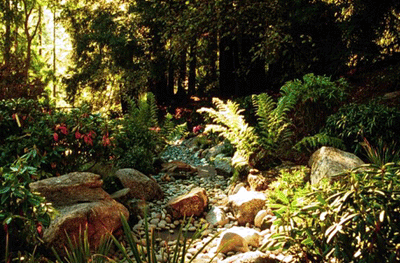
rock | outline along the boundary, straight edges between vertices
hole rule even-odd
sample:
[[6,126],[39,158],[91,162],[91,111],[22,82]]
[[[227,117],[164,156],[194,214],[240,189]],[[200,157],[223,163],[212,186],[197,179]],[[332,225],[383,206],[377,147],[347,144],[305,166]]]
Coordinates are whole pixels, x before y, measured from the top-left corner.
[[266,179],[261,173],[255,174],[250,173],[247,178],[247,181],[250,186],[251,190],[256,191],[262,191],[268,189],[269,184],[269,180]]
[[85,229],[87,227],[89,243],[90,243],[92,247],[97,247],[100,243],[101,238],[109,233],[112,233],[121,227],[121,213],[128,219],[129,217],[129,212],[123,205],[111,199],[106,201],[99,201],[87,203],[81,203],[57,208],[58,213],[54,220],[52,220],[49,227],[45,229],[43,239],[49,248],[53,246],[63,254],[65,245],[68,243],[65,231],[71,240],[76,240]]
[[250,223],[250,224],[254,223],[254,219],[257,213],[264,207],[266,199],[265,195],[263,193],[254,191],[247,191],[243,186],[236,194],[229,196],[229,202],[228,204],[237,220],[239,225],[246,225],[246,223]]
[[249,263],[276,263],[277,261],[269,256],[268,254],[263,253],[259,251],[252,251],[248,252],[232,256],[227,258],[220,262],[223,263],[230,263],[234,262]]
[[193,173],[197,172],[197,169],[192,166],[181,161],[170,161],[170,162],[162,164],[162,170],[163,172],[175,174],[178,173],[178,174],[182,172],[185,173],[193,174]]
[[232,232],[226,232],[222,234],[218,244],[216,251],[220,253],[226,253],[230,251],[241,252],[248,252],[249,250],[248,245],[244,238],[237,234]]
[[221,208],[213,206],[207,214],[206,216],[206,220],[212,225],[217,226],[222,226],[228,223],[229,221],[229,219],[227,218],[225,213]]
[[260,237],[261,237],[259,232],[253,229],[244,227],[233,227],[221,233],[221,237],[218,242],[217,248],[217,252],[225,253],[230,252],[245,252],[249,251],[249,246],[258,247],[260,243]]
[[47,201],[59,206],[70,205],[78,203],[95,201],[109,199],[111,198],[108,193],[101,188],[103,183],[100,176],[96,174],[85,172],[73,172],[62,176],[49,178],[34,182],[29,185],[32,192],[40,192],[44,197],[45,195]]
[[208,199],[207,194],[204,188],[196,187],[189,192],[185,194],[181,195],[170,200],[167,204],[167,208],[169,215],[170,213],[175,220],[184,216],[188,217],[193,216],[200,216],[208,204]]
[[356,168],[360,166],[365,163],[361,159],[354,154],[330,147],[326,147],[324,146],[312,154],[308,164],[311,168],[311,183],[315,184],[324,178],[330,178],[335,175],[351,169]]
[[213,166],[209,165],[204,165],[206,166],[197,166],[198,176],[201,177],[205,177],[205,178],[209,177],[213,177],[217,176],[217,172],[215,168]]
[[223,144],[219,144],[203,151],[202,155],[205,159],[210,160],[211,158],[215,158],[217,155],[221,154],[221,153],[225,146]]
[[111,193],[111,198],[115,199],[116,200],[121,202],[121,201],[125,202],[126,201],[128,194],[129,196],[130,189],[128,188],[124,188],[122,189],[117,191],[112,194]]
[[78,238],[80,233],[83,233],[87,227],[89,241],[92,247],[97,247],[102,237],[108,233],[112,233],[121,227],[121,213],[129,220],[129,211],[121,204],[112,199],[110,195],[101,188],[102,182],[99,175],[91,173],[76,172],[57,177],[50,178],[35,182],[30,185],[31,190],[39,193],[46,198],[47,201],[52,202],[53,207],[58,211],[54,219],[52,219],[48,228],[44,229],[43,239],[48,247],[54,246],[62,256],[65,252],[64,247],[68,243],[66,233],[72,240]]
[[147,201],[157,199],[163,199],[163,193],[161,188],[158,184],[154,179],[149,177],[134,169],[128,168],[118,170],[115,174],[119,179],[124,187],[130,189],[129,197],[131,198],[142,199]]
[[262,222],[263,224],[263,219],[269,214],[271,214],[266,210],[260,210],[256,215],[254,221],[254,225],[259,228],[261,228]]
[[214,164],[215,168],[217,171],[219,173],[226,176],[230,176],[233,172],[232,159],[231,157],[226,157],[222,154],[220,154],[215,157]]

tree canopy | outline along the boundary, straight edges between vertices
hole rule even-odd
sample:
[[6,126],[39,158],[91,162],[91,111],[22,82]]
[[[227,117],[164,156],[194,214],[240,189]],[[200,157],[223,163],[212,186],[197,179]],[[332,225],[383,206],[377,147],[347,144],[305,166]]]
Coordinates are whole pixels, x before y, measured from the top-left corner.
[[278,89],[286,81],[311,73],[336,77],[345,75],[352,70],[395,58],[399,55],[400,2],[393,0],[374,1],[326,0],[272,0],[268,1],[232,0],[224,1],[184,0],[86,1],[6,0],[1,3],[0,30],[5,37],[0,40],[1,56],[1,97],[24,96],[37,97],[55,76],[57,69],[55,65],[56,57],[55,40],[62,37],[48,30],[45,24],[51,22],[54,28],[63,27],[69,35],[72,45],[72,62],[62,61],[64,67],[68,64],[68,71],[59,77],[64,81],[52,83],[65,89],[71,103],[85,93],[97,94],[98,104],[120,104],[126,109],[126,101],[146,91],[152,91],[160,103],[171,103],[193,95],[229,98]]

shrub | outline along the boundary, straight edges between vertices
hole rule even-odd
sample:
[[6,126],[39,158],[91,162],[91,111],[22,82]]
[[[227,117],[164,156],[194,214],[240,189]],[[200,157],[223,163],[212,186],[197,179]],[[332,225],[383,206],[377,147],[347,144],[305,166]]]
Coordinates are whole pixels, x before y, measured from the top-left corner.
[[400,132],[400,110],[382,104],[375,100],[365,104],[356,104],[354,103],[341,107],[338,112],[330,116],[327,120],[325,128],[322,131],[328,135],[338,137],[342,139],[347,147],[358,154],[361,149],[361,144],[366,137],[372,145],[377,145],[380,139],[387,144],[393,141],[396,143],[400,142],[398,135]]
[[291,114],[294,126],[296,127],[296,141],[302,137],[316,134],[323,126],[327,117],[338,110],[338,108],[348,99],[349,86],[343,78],[333,82],[330,77],[322,76],[316,76],[312,73],[303,76],[303,80],[295,80],[287,82],[281,88],[281,92],[283,97],[291,98],[295,105]]
[[289,249],[297,252],[302,251],[303,259],[319,262],[328,261],[334,258],[344,262],[398,262],[400,258],[399,250],[400,246],[399,228],[400,214],[400,165],[389,163],[382,166],[372,165],[367,165],[362,169],[358,169],[338,175],[335,184],[322,184],[315,190],[308,189],[299,197],[291,200],[291,196],[279,191],[276,199],[271,202],[270,206],[275,209],[274,213],[279,218],[273,223],[280,229],[279,233],[272,235],[269,241],[263,246],[262,250],[269,248],[273,250],[277,248]]
[[114,150],[115,162],[118,167],[125,168],[134,168],[144,173],[149,173],[153,171],[153,159],[160,149],[159,146],[163,144],[159,131],[156,106],[153,93],[149,93],[145,96],[140,97],[137,103],[131,101],[129,113],[125,115],[123,119],[116,120],[116,126],[118,129],[114,142],[115,146]]
[[109,159],[111,153],[112,141],[112,134],[113,129],[110,123],[99,114],[91,114],[89,105],[83,105],[68,112],[64,112],[54,109],[51,105],[42,103],[38,101],[19,99],[21,100],[1,101],[0,106],[0,129],[5,132],[0,149],[2,153],[0,157],[0,165],[5,165],[11,162],[24,153],[26,149],[36,148],[38,153],[43,158],[39,168],[52,174],[61,174],[76,170],[84,164],[90,162]]
[[[0,241],[4,244],[1,248],[5,254],[5,262],[9,262],[12,252],[16,252],[17,249],[31,249],[35,246],[40,244],[40,238],[43,233],[42,229],[50,224],[50,217],[53,211],[50,205],[46,203],[44,198],[29,191],[29,184],[37,175],[37,168],[26,164],[31,163],[37,156],[37,152],[32,150],[16,160],[14,164],[8,167],[2,167],[0,171],[0,192],[1,196],[0,203],[0,221],[4,230],[4,236],[0,237],[6,239]],[[12,251],[8,250],[12,247]]]

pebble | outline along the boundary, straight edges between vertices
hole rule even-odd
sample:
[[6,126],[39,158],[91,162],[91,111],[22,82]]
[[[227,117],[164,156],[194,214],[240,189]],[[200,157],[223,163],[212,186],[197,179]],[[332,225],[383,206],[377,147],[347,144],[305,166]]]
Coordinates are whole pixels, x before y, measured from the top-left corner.
[[[178,231],[173,231],[181,225],[183,220],[174,220],[170,214],[166,211],[166,203],[172,198],[176,196],[181,195],[198,186],[205,188],[207,192],[209,203],[221,206],[226,214],[229,221],[223,228],[213,226],[204,219],[208,212],[204,212],[204,218],[192,218],[187,231],[193,232],[206,226],[208,227],[201,233],[201,238],[193,243],[188,249],[185,258],[189,260],[218,232],[224,229],[228,229],[239,224],[230,210],[225,204],[228,199],[228,193],[233,192],[232,187],[228,187],[230,183],[228,179],[221,175],[209,177],[196,177],[196,174],[186,178],[168,182],[161,181],[161,175],[155,176],[163,191],[165,196],[164,201],[160,200],[148,203],[150,213],[149,220],[149,229],[155,229],[167,235],[171,235],[169,239],[175,236]],[[169,145],[160,157],[166,161],[177,160],[185,162],[193,166],[209,165],[205,159],[201,159],[188,149],[182,145]],[[165,257],[167,249],[175,248],[176,240],[162,240],[166,237],[156,237],[157,255],[157,262],[167,262]],[[196,258],[196,262],[209,262],[215,254],[219,238],[215,238],[212,242],[208,244]],[[143,220],[140,220],[138,224],[132,228],[141,235],[140,244],[145,247],[147,241],[143,238],[145,234]],[[224,258],[237,254],[231,251],[224,254],[219,253],[212,262],[221,262]],[[271,256],[278,257],[284,262],[291,262],[287,260],[294,258],[274,252],[267,251]],[[272,234],[270,230],[264,232],[263,236]],[[257,247],[250,247],[251,251],[257,250]],[[250,223],[245,226],[254,228]]]

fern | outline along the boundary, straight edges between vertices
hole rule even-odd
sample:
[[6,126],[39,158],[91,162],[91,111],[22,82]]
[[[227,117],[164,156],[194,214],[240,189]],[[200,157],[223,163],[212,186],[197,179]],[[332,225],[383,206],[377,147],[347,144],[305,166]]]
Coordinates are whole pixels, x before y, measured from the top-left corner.
[[139,122],[145,126],[148,127],[154,127],[158,126],[158,118],[157,111],[158,111],[155,97],[153,93],[149,92],[147,93],[142,94],[144,95],[139,96],[137,103],[134,103],[132,100],[130,103],[130,117],[135,121]]
[[213,98],[213,102],[217,109],[209,108],[202,108],[197,111],[201,113],[207,113],[213,120],[215,124],[208,124],[206,127],[205,132],[209,132],[209,131],[217,133],[221,136],[230,141],[232,145],[237,149],[233,157],[233,164],[237,167],[242,166],[248,163],[250,156],[258,146],[258,137],[253,127],[250,127],[246,122],[243,115],[240,114],[245,110],[239,108],[239,104],[236,103],[229,100],[225,102],[217,98]]
[[304,137],[302,140],[295,144],[293,148],[300,152],[305,152],[303,151],[311,152],[322,146],[329,146],[341,149],[345,149],[345,146],[343,140],[339,138],[326,135],[327,134],[320,133],[312,136]]
[[258,125],[261,145],[270,153],[276,150],[285,144],[290,142],[290,140],[293,134],[290,128],[291,123],[287,117],[287,113],[293,108],[295,101],[291,96],[283,96],[276,104],[268,94],[264,93],[259,95],[253,95],[253,104],[256,108],[256,114],[258,117]]

